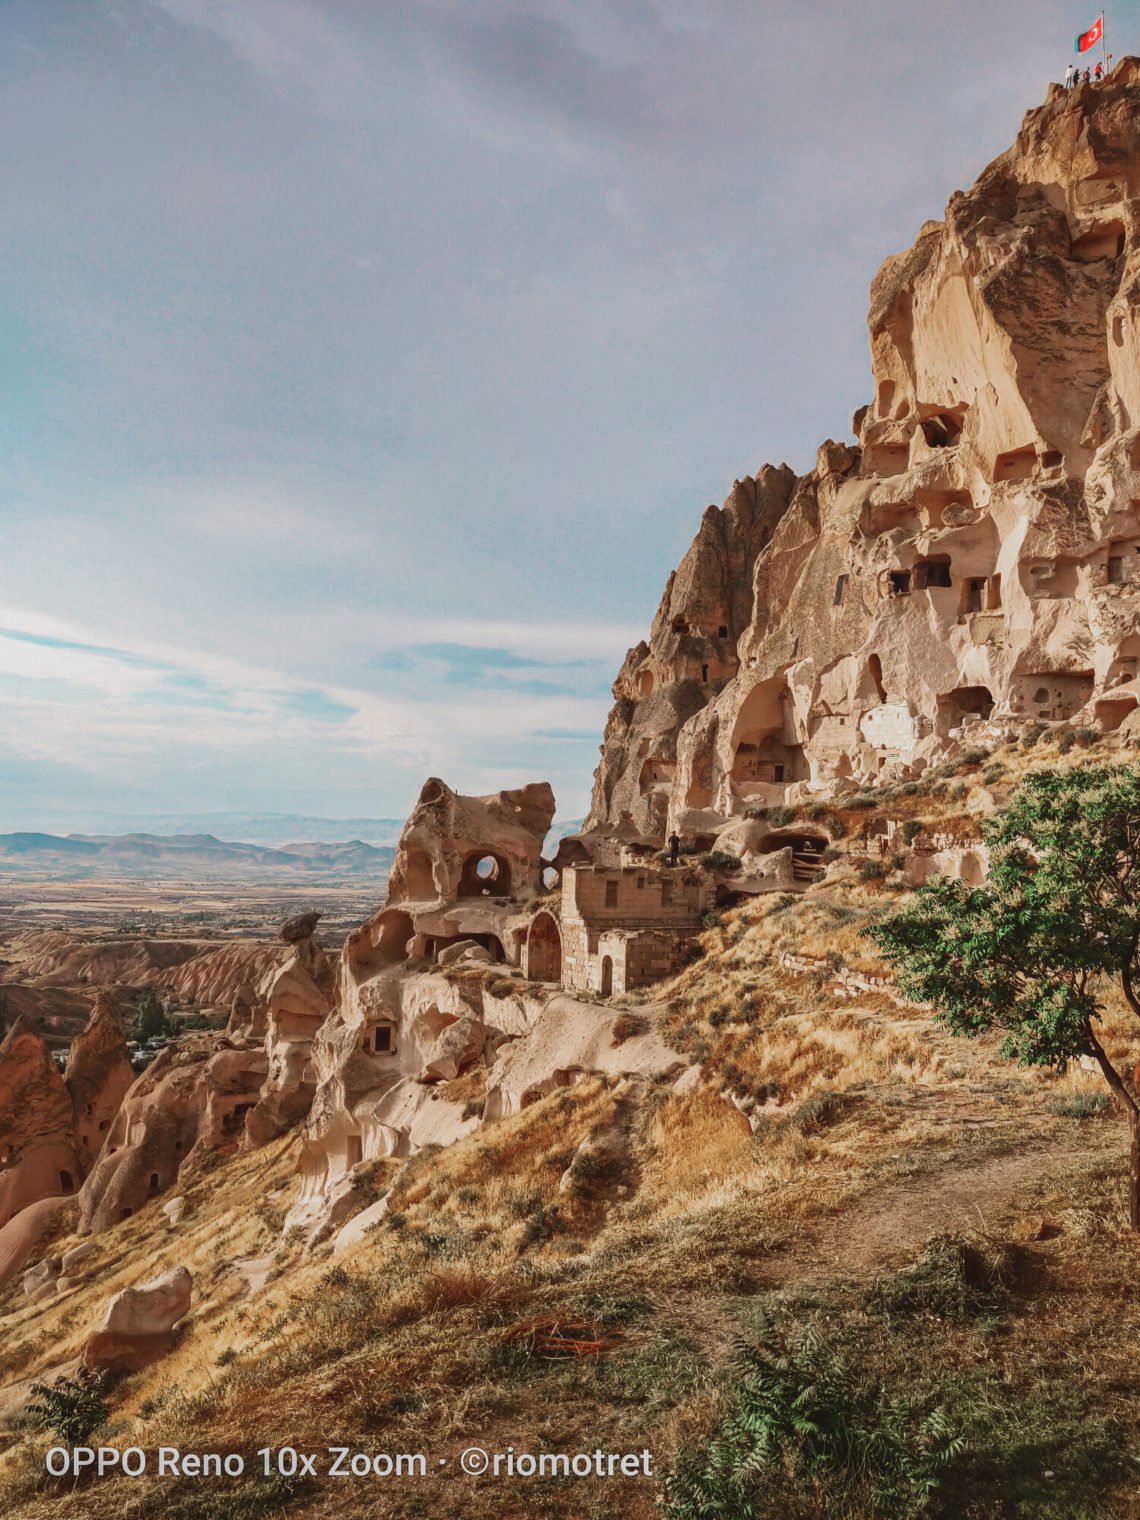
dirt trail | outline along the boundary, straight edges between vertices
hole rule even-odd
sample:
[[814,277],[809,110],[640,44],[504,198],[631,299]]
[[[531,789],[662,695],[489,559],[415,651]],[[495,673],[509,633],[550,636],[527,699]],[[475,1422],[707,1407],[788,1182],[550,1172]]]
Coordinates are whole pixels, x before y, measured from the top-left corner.
[[788,1278],[840,1272],[864,1274],[912,1261],[932,1234],[942,1232],[998,1232],[1014,1215],[1031,1207],[1034,1184],[1056,1180],[1064,1153],[1084,1158],[1123,1156],[1127,1142],[1118,1125],[1083,1126],[1079,1142],[1060,1150],[1057,1144],[997,1155],[967,1164],[948,1164],[943,1171],[872,1189],[870,1193],[803,1231],[776,1260]]

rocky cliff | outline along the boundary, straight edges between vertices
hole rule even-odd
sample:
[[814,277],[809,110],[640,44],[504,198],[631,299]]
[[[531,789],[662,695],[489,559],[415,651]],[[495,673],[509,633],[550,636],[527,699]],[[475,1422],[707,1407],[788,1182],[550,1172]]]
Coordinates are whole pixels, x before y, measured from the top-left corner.
[[1140,326],[1134,308],[1140,261],[1140,61],[1128,59],[1102,87],[1052,88],[1044,105],[1027,114],[1016,142],[874,277],[869,324],[875,398],[854,415],[855,442],[822,444],[813,471],[798,480],[768,467],[735,488],[721,514],[710,511],[663,599],[648,642],[630,651],[616,683],[588,826],[659,842],[672,827],[691,837],[714,837],[735,814],[821,792],[917,775],[969,737],[994,738],[1036,722],[1113,729],[1132,726],[1140,687]]

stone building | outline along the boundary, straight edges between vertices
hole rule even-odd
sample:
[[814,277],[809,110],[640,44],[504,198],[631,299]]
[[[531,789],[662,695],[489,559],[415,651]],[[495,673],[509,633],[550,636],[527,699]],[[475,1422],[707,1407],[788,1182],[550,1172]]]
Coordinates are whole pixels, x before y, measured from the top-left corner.
[[699,931],[709,899],[709,881],[698,868],[576,865],[564,867],[561,884],[561,922],[548,911],[540,912],[531,923],[523,951],[523,972],[532,980],[560,982],[566,989],[594,991],[604,996],[626,992],[673,974],[683,966],[690,941]]

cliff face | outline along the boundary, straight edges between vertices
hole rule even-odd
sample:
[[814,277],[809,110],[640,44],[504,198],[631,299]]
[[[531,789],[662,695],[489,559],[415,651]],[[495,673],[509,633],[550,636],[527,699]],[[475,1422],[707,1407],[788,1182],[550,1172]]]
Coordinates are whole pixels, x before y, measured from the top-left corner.
[[[1054,88],[1043,106],[1027,114],[1016,144],[951,200],[943,222],[924,225],[911,249],[886,261],[872,284],[869,324],[875,396],[853,419],[858,444],[822,444],[814,470],[799,480],[766,467],[751,485],[765,499],[739,551],[717,559],[711,541],[735,538],[711,512],[666,592],[648,643],[631,650],[621,671],[596,778],[590,826],[661,839],[672,826],[692,836],[712,835],[748,806],[918,773],[963,740],[1036,722],[1086,724],[1107,731],[1134,722],[1140,642],[1140,329],[1134,310],[1140,259],[1140,61],[1128,59],[1100,87]],[[724,511],[738,510],[739,486]]]

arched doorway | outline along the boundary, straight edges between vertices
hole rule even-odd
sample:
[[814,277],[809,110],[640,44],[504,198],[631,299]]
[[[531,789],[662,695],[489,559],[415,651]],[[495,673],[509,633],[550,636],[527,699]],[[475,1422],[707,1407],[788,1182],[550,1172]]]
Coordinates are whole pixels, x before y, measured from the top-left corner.
[[613,987],[613,964],[611,955],[607,955],[602,958],[601,969],[601,985],[600,989],[602,997],[608,997],[612,995]]
[[557,922],[549,912],[541,912],[532,920],[527,941],[527,973],[530,980],[542,982],[561,983],[562,948],[561,936]]

